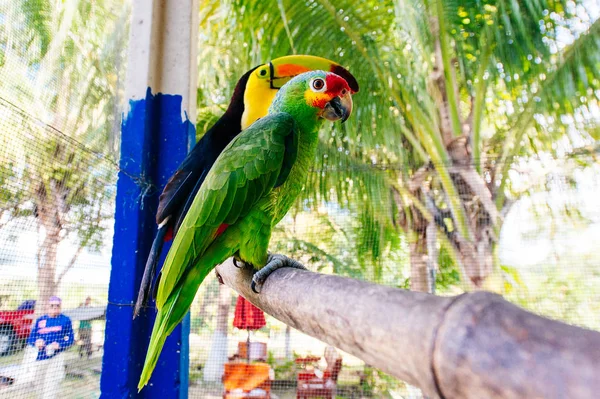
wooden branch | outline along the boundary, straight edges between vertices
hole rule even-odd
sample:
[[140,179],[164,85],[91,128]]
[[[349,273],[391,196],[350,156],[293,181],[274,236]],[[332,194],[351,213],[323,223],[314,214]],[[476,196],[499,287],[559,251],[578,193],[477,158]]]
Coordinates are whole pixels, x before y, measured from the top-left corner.
[[250,288],[251,270],[237,268],[229,260],[216,268],[222,281],[269,314],[292,327],[361,358],[367,363],[422,389],[426,395],[439,398],[581,398],[595,397],[600,390],[600,333],[568,325],[529,313],[493,294],[481,291],[453,297],[443,297],[391,288],[352,279],[287,268],[276,271],[267,280],[260,295],[254,294]]

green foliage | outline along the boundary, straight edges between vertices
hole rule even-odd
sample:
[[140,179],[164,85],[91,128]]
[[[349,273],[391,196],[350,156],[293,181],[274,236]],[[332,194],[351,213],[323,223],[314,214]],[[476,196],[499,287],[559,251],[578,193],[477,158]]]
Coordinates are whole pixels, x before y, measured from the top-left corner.
[[44,57],[52,39],[52,21],[51,17],[52,11],[50,2],[46,0],[24,0],[21,5],[23,13],[25,17],[27,26],[29,27],[29,36],[28,45],[36,44],[39,45],[39,51],[40,57]]
[[[408,277],[408,260],[403,235],[396,233],[394,242],[385,244],[381,249],[381,255],[376,262],[369,262],[365,256],[360,243],[364,236],[363,223],[353,212],[359,210],[352,206],[347,210],[342,210],[334,202],[329,204],[314,211],[307,208],[301,211],[297,210],[292,216],[288,216],[282,223],[275,228],[271,243],[273,252],[282,252],[302,261],[310,268],[322,272],[331,272],[336,274],[394,286],[402,286]],[[373,245],[371,240],[361,245]]]
[[[4,204],[0,210],[0,228],[7,224],[15,215],[20,215],[22,211],[20,208],[25,199],[23,191],[18,191],[7,189],[0,190],[0,203]],[[15,168],[14,162],[8,162],[4,164],[0,164],[0,187],[13,187],[20,184]]]
[[[455,84],[458,92],[456,111],[464,127],[463,134],[473,134],[471,142],[476,159],[462,159],[467,163],[475,162],[479,174],[492,182],[481,191],[488,191],[501,211],[505,194],[510,189],[509,171],[517,157],[547,151],[556,154],[562,143],[571,147],[582,141],[591,144],[598,121],[589,120],[590,109],[598,106],[599,23],[590,19],[591,12],[581,2],[527,1],[444,1],[440,10],[433,3],[416,0],[397,2],[311,0],[307,2],[234,0],[227,2],[206,1],[201,8],[200,92],[205,95],[199,102],[204,108],[225,104],[238,77],[249,68],[271,58],[292,53],[320,55],[339,61],[357,77],[362,89],[355,97],[355,113],[344,126],[323,130],[315,168],[309,178],[304,198],[297,203],[298,210],[313,210],[324,202],[336,204],[341,212],[348,211],[361,227],[350,248],[355,250],[347,270],[351,272],[368,266],[376,282],[380,279],[381,261],[390,248],[398,249],[403,245],[395,221],[407,217],[412,207],[400,207],[393,198],[394,188],[404,190],[421,166],[431,160],[436,168],[430,183],[438,193],[437,206],[453,210],[451,224],[466,240],[477,240],[469,203],[444,166],[453,162],[439,115],[440,99],[449,84]],[[323,243],[304,239],[307,250],[324,257],[338,270],[335,260],[349,261],[326,249]],[[445,89],[437,85],[435,51],[436,39],[447,45],[443,58]],[[440,284],[452,284],[458,272],[455,264],[450,272],[442,271]],[[410,230],[422,228],[422,224],[413,220],[402,228]],[[424,202],[413,206],[425,210]],[[412,199],[422,201],[422,195]]]
[[[83,250],[100,251],[113,212],[114,184],[117,167],[108,159],[116,148],[115,134],[119,129],[119,116],[116,110],[122,98],[118,77],[122,72],[128,13],[127,8],[115,1],[83,2],[73,0],[61,2],[29,0],[22,2],[5,2],[0,8],[4,21],[0,30],[0,45],[4,51],[0,74],[0,110],[3,116],[0,126],[0,156],[3,160],[0,172],[0,189],[3,199],[0,203],[0,228],[17,219],[26,217],[37,225],[41,240],[37,250],[39,297],[42,301],[57,290],[64,275],[74,266]],[[75,244],[76,250],[63,270],[57,274],[56,247],[65,240]]]
[[446,245],[442,245],[440,249],[438,259],[439,272],[436,275],[436,288],[442,291],[447,291],[454,287],[458,286],[460,283],[460,273],[454,260],[450,254]]
[[406,384],[378,370],[365,365],[360,385],[362,392],[362,394],[368,397],[390,397],[389,391],[397,391]]
[[518,285],[504,295],[507,299],[533,312],[558,320],[596,330],[600,329],[600,324],[597,319],[588,315],[597,314],[600,310],[600,292],[597,287],[600,283],[600,271],[588,268],[574,269],[564,264],[562,268],[552,267],[542,271],[538,270],[521,273],[523,280],[523,286]]
[[268,351],[267,357],[266,361],[274,372],[276,380],[285,380],[289,381],[291,380],[295,380],[296,376],[296,365],[294,360],[277,360],[274,355],[273,351]]

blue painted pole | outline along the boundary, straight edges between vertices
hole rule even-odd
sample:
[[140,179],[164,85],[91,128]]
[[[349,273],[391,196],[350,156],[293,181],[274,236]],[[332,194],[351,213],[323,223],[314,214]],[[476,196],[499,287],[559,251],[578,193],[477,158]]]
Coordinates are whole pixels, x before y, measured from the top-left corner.
[[[195,142],[194,122],[187,117],[195,117],[196,67],[196,32],[198,8],[197,0],[133,0],[126,89],[129,105],[122,119],[120,168],[117,188],[111,276],[110,280],[101,385],[101,398],[187,398],[189,367],[189,314],[167,339],[149,384],[138,394],[137,387],[156,314],[153,303],[133,321],[133,311],[146,260],[157,229],[155,218],[159,193]],[[162,262],[170,246],[166,244],[163,249]]]
[[[126,397],[135,394],[156,312],[152,309],[144,309],[138,318],[132,321],[133,309],[146,260],[156,229],[154,218],[160,191],[187,153],[188,143],[195,130],[189,120],[181,121],[181,96],[158,94],[154,96],[148,88],[147,98],[130,102],[131,111],[124,118],[122,125],[121,169],[117,186],[117,201],[111,275],[101,387],[103,397]],[[144,397],[176,397],[175,392],[187,391],[187,362],[182,362],[180,357],[187,356],[186,345],[190,322],[185,332],[180,325],[167,340],[149,385],[144,391]],[[163,259],[169,247],[164,246]]]

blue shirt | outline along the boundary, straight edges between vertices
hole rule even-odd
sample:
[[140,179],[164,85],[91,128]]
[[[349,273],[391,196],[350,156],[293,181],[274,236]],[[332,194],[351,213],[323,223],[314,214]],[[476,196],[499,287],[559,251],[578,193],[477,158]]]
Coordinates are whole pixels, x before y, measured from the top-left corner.
[[52,355],[48,355],[45,347],[38,351],[37,360],[44,360],[49,359],[55,356],[59,353],[69,348],[74,343],[74,335],[70,318],[62,314],[61,314],[56,317],[52,317],[45,315],[37,319],[29,337],[27,343],[32,346],[35,346],[36,340],[43,339],[46,346],[54,342],[58,343],[60,347]]

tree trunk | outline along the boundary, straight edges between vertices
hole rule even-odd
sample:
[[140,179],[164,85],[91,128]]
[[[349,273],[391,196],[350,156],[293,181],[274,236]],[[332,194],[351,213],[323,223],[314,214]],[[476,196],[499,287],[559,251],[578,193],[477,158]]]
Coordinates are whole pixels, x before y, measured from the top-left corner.
[[[42,169],[34,171],[39,182],[35,190],[34,203],[38,224],[44,227],[45,237],[42,246],[38,251],[39,256],[38,263],[38,296],[35,309],[35,316],[38,317],[45,313],[50,296],[57,294],[58,285],[56,280],[57,254],[58,246],[62,240],[61,233],[63,229],[63,221],[69,209],[67,201],[70,189],[65,181],[65,177],[56,172],[55,162],[59,165],[63,162],[70,163],[70,157],[65,157],[65,144],[58,141],[53,142],[51,137],[43,138],[48,146],[47,153],[43,155],[50,162],[46,165],[42,164]],[[70,89],[70,82],[68,78],[59,75],[59,87],[56,103],[56,111],[53,118],[53,126],[63,128],[62,117],[68,114],[67,97],[61,93],[68,93]],[[57,54],[46,54],[45,59],[55,57]],[[41,71],[37,79],[44,79],[43,71]],[[50,178],[43,175],[49,171]],[[53,40],[51,46],[57,43]],[[58,45],[62,39],[58,40]]]
[[[437,227],[434,220],[428,222],[426,230],[427,263],[428,292],[435,295],[436,287],[436,275],[438,268],[437,264],[438,262],[437,237]],[[428,196],[426,196],[426,202],[428,211],[431,213],[435,212],[435,206],[432,199]]]
[[209,306],[213,301],[214,298],[212,294],[212,287],[213,281],[207,281],[207,286],[203,296],[200,300],[200,308],[197,314],[199,318],[203,321],[203,325],[209,325],[212,321],[212,316],[209,312]]
[[415,234],[418,234],[417,239],[409,244],[410,250],[411,272],[411,291],[428,292],[429,287],[428,280],[427,257],[427,244],[424,232]]
[[[490,190],[483,179],[474,168],[470,139],[469,141],[470,127],[469,120],[472,116],[474,104],[472,104],[467,121],[459,121],[460,129],[453,127],[451,110],[460,106],[458,87],[448,87],[448,83],[456,80],[447,77],[455,77],[456,72],[452,64],[443,63],[442,46],[440,36],[440,21],[436,18],[432,18],[429,25],[436,37],[434,66],[429,80],[432,94],[436,102],[440,124],[439,129],[445,145],[448,158],[452,164],[435,166],[448,168],[467,216],[471,238],[461,237],[456,228],[456,224],[453,219],[451,229],[438,222],[455,249],[462,269],[474,287],[480,287],[487,276],[491,273],[493,260],[492,251],[495,240],[493,232],[499,221],[499,214],[493,202]],[[452,215],[439,218],[441,212],[437,212],[438,220],[446,218],[452,219]],[[413,266],[413,271],[422,267],[420,263]],[[415,254],[415,261],[422,262]],[[456,104],[449,103],[455,98]],[[411,260],[413,257],[411,248]]]
[[471,164],[454,167],[451,174],[468,217],[471,230],[473,234],[473,241],[466,240],[457,233],[452,237],[451,241],[456,250],[465,273],[475,288],[480,288],[485,280],[493,270],[493,246],[496,241],[494,229],[501,221],[488,188],[482,179],[472,178],[474,174],[479,177]]
[[[420,211],[416,206],[405,204],[399,191],[394,190],[394,199],[399,209],[405,210],[399,214],[397,223],[405,232],[410,238],[409,248],[411,269],[410,276],[411,290],[422,292],[429,292],[431,284],[428,267],[428,241],[427,232],[433,222],[428,222]],[[429,172],[428,168],[424,167],[417,171],[408,182],[408,188],[412,195],[414,195],[416,200],[421,197],[424,189],[424,182]]]
[[[36,210],[38,222],[44,229],[45,235],[42,246],[39,250],[37,281],[38,287],[38,296],[35,309],[35,316],[39,317],[46,311],[49,298],[57,293],[56,273],[57,261],[57,254],[58,246],[62,239],[60,235],[62,228],[61,221],[62,217],[61,206],[64,202],[59,200],[61,197],[61,192],[56,192],[59,187],[52,182],[46,186],[42,184],[38,187],[36,199]],[[49,193],[46,189],[47,186],[50,187]]]
[[47,308],[48,301],[51,296],[56,294],[57,290],[57,286],[55,280],[57,254],[57,250],[60,239],[54,234],[51,235],[47,233],[46,237],[43,242],[43,249],[39,260],[37,277],[38,293],[35,309],[35,314],[36,318],[44,314]]
[[[460,238],[453,242],[455,248],[458,255],[461,266],[469,280],[476,289],[480,288],[485,280],[493,270],[493,255],[492,257],[493,244],[487,239],[478,237],[474,243],[469,242]],[[485,235],[485,231],[477,232],[478,236],[482,233]]]
[[213,340],[208,359],[205,365],[203,379],[207,382],[220,382],[224,369],[224,365],[227,361],[228,343],[228,319],[231,300],[231,290],[225,285],[220,284],[219,291],[216,327],[213,336]]

